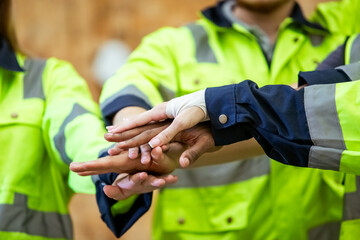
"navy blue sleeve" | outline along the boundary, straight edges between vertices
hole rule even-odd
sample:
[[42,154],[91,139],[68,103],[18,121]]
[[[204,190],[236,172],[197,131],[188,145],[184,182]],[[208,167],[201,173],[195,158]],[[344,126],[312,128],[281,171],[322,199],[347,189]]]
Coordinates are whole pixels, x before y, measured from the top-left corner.
[[106,126],[112,125],[112,121],[116,113],[122,109],[126,107],[133,106],[141,107],[147,110],[151,109],[151,106],[150,106],[142,99],[134,95],[128,94],[130,95],[122,95],[114,99],[109,103],[102,107],[101,108],[103,118],[105,121]]
[[303,72],[300,72],[298,76],[298,86],[301,86],[306,84],[308,85],[323,84],[327,84],[352,81],[351,80],[347,74],[341,69],[329,69],[327,70]]
[[153,192],[139,195],[132,206],[129,211],[119,215],[113,216],[111,212],[111,208],[117,201],[108,197],[103,190],[104,185],[111,185],[114,181],[118,175],[117,173],[106,173],[108,174],[103,174],[93,177],[94,182],[96,187],[96,198],[99,210],[100,211],[102,220],[105,222],[109,229],[113,232],[116,237],[122,236],[142,215],[148,211],[151,205],[152,201],[152,193]]
[[[210,117],[213,135],[216,145],[224,145],[247,139],[254,137],[262,147],[268,156],[282,163],[297,166],[308,167],[308,157],[310,148],[313,144],[310,138],[304,107],[304,93],[303,89],[297,91],[286,85],[266,86],[259,88],[254,82],[247,80],[235,85],[231,85],[214,88],[208,88],[205,93],[206,106]],[[227,115],[227,121],[222,123],[220,121],[220,115]]]
[[346,44],[348,40],[348,37],[345,41],[345,43],[339,46],[336,50],[331,53],[317,66],[316,70],[324,70],[333,69],[337,67],[345,64],[345,52]]

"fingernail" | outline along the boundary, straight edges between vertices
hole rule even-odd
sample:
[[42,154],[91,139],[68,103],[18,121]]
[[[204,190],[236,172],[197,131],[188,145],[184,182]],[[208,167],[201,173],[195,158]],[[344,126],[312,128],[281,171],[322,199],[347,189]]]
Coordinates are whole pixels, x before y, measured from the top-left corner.
[[148,157],[142,157],[141,159],[141,163],[146,165],[147,164],[151,161],[150,160]]
[[72,171],[72,169],[77,167],[80,165],[76,162],[72,162],[72,164],[71,162],[69,167]]
[[113,127],[115,126],[106,126],[106,129],[109,131],[115,128]]
[[152,139],[148,144],[149,144],[151,148],[158,147],[156,146],[160,145],[160,139],[156,138]]
[[190,164],[190,162],[188,158],[183,158],[181,161],[181,166],[184,168],[189,166]]
[[155,181],[151,183],[151,185],[157,187],[161,186],[164,180],[160,179],[159,179],[155,180]]

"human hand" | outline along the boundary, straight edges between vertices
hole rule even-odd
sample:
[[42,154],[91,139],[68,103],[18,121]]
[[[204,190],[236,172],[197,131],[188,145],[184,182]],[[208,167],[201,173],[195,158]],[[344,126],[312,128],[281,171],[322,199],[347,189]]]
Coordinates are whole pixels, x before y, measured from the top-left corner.
[[[177,142],[181,143],[187,147],[187,149],[183,149],[178,158],[181,167],[187,167],[196,161],[203,153],[215,150],[215,144],[210,129],[210,125],[207,123],[201,123],[191,128],[181,131],[173,138],[172,142]],[[120,133],[114,133],[116,134],[109,133],[105,134],[105,138],[109,141],[114,141],[118,142],[114,151],[122,151],[120,150],[134,147],[143,144],[147,142],[170,125],[170,122],[160,122],[139,127]],[[157,158],[161,157],[156,153],[160,153],[155,149],[150,153],[153,157]],[[168,149],[167,145],[163,145],[162,147],[164,151]],[[167,154],[172,153],[169,150]],[[174,150],[174,147],[169,149]]]
[[[122,123],[131,121],[132,119],[141,113],[147,111],[143,108],[134,106],[130,106],[122,109],[116,113],[113,119],[113,124],[117,125]],[[127,149],[128,151],[128,157],[131,159],[135,159],[141,156],[141,161],[144,165],[149,163],[151,158],[150,153],[151,149],[149,145],[147,144],[143,144],[145,145],[139,145],[132,148]],[[119,154],[121,152],[120,148],[116,153],[111,149],[107,152],[111,155]],[[107,126],[107,129],[110,130],[114,127],[112,126]]]
[[129,174],[145,171],[154,175],[161,175],[168,174],[175,170],[179,165],[177,160],[169,158],[165,155],[158,158],[153,156],[151,160],[148,164],[142,164],[139,159],[132,159],[128,158],[128,152],[124,151],[117,155],[112,156],[108,156],[91,161],[85,162],[74,162],[70,164],[70,170],[75,172],[82,176],[95,175],[112,172],[121,173],[131,173]]
[[117,200],[123,200],[133,195],[151,192],[165,186],[176,183],[178,179],[177,176],[170,175],[157,177],[155,176],[149,175],[145,172],[139,172],[132,175],[126,174],[119,174],[118,176],[112,185],[108,185],[104,186],[103,190],[106,195],[110,198]]
[[200,122],[208,119],[205,103],[205,89],[188,95],[173,99],[171,101],[160,104],[156,106],[152,109],[139,115],[130,122],[126,122],[110,129],[109,133],[121,133],[127,130],[147,124],[151,122],[159,122],[170,118],[174,118],[173,122],[165,129],[149,141],[149,145],[152,147],[157,147],[169,143],[174,136],[179,132],[185,129],[191,128]]

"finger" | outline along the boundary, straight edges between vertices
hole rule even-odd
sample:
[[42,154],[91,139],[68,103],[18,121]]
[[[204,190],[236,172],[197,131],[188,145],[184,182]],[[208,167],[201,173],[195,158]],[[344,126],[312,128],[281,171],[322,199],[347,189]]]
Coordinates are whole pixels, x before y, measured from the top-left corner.
[[124,151],[118,144],[115,144],[113,147],[108,150],[108,154],[112,156],[120,154],[123,150]]
[[191,107],[182,111],[165,130],[160,133],[152,139],[150,140],[149,145],[154,148],[155,147],[163,145],[169,143],[176,134],[185,129],[191,128],[197,124],[204,118],[204,114],[202,110],[198,107]]
[[155,147],[155,148],[151,150],[151,157],[156,160],[161,160],[164,156],[163,152],[161,147]]
[[137,147],[133,147],[135,148],[130,148],[128,151],[128,157],[131,159],[136,159],[139,155],[139,148]]
[[125,189],[129,189],[133,188],[137,185],[139,185],[143,183],[146,179],[148,176],[149,175],[145,172],[141,172],[133,175],[127,176],[128,177],[122,179],[118,181],[116,181],[116,185],[121,188]]
[[116,186],[107,185],[103,187],[103,189],[104,193],[110,198],[117,200],[122,200],[127,198],[128,197],[122,190],[122,189]]
[[133,138],[134,137],[140,134],[145,130],[139,126],[138,128],[136,128],[119,133],[105,133],[104,136],[105,139],[110,142],[118,142]]
[[194,163],[202,154],[206,152],[210,149],[215,146],[214,140],[211,138],[205,137],[199,137],[195,143],[195,144],[191,146],[181,154],[179,161],[181,167],[185,168]]
[[110,126],[106,126],[106,129],[109,131],[115,128],[115,126],[111,125]]
[[158,188],[163,187],[165,184],[166,183],[164,179],[155,177],[156,176],[149,176],[147,180],[147,182],[149,182],[151,186]]
[[144,164],[149,164],[151,159],[151,158],[150,154],[151,150],[150,146],[147,144],[145,144],[140,146],[141,156],[141,163]]
[[134,128],[140,126],[142,126],[153,121],[158,121],[163,120],[168,118],[166,114],[166,102],[165,102],[156,106],[152,109],[143,113],[140,114],[134,118],[130,121],[124,123],[117,126],[113,129],[108,132],[112,133],[117,133]]
[[110,166],[109,165],[111,164],[108,157],[103,157],[105,158],[100,158],[96,160],[85,162],[72,162],[69,167],[71,171],[79,173],[82,172],[84,172],[96,170],[100,171],[103,170],[108,170]]
[[169,144],[164,144],[166,145],[162,145],[161,148],[163,152],[166,152],[169,148]]
[[166,176],[163,178],[165,181],[165,186],[168,185],[176,183],[178,181],[178,177],[170,174],[171,175]]
[[[120,148],[125,149],[138,146],[145,144],[146,144],[155,136],[165,129],[170,125],[170,121],[163,121],[159,123],[152,123],[145,126],[139,127],[135,129],[129,130],[119,134],[124,134],[125,137],[124,137],[118,138],[116,139],[121,141],[117,143]],[[140,130],[135,132],[139,135],[134,136],[132,134],[128,135],[133,137],[129,139],[124,139],[128,137],[127,132],[131,132],[134,130]]]
[[111,172],[123,173],[124,172],[129,172],[134,169],[141,166],[137,161],[129,160],[126,155],[126,153],[118,155],[112,156],[108,156],[95,160],[84,162],[72,162],[69,167],[71,171],[77,172],[80,175],[90,174],[93,175]]

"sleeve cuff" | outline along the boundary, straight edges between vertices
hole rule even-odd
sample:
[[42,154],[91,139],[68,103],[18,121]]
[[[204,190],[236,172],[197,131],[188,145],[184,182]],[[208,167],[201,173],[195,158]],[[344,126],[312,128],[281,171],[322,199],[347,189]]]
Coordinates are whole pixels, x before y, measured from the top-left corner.
[[345,72],[340,69],[330,69],[328,70],[315,71],[307,72],[300,72],[298,76],[298,86],[301,86],[306,84],[308,85],[329,84],[335,83],[346,82],[351,81],[347,74],[345,74]]
[[105,106],[103,106],[101,110],[102,112],[103,117],[105,121],[106,126],[112,125],[112,122],[113,118],[117,112],[126,107],[133,106],[141,107],[148,110],[152,108],[142,99],[134,95],[122,95],[115,99],[111,102]]
[[205,92],[205,98],[206,106],[211,123],[212,126],[216,129],[220,129],[228,127],[234,125],[236,122],[236,110],[235,103],[236,105],[235,92],[235,85],[228,85],[226,86],[210,88],[207,88]]
[[112,207],[119,202],[108,197],[103,191],[104,186],[112,183],[115,179],[118,174],[113,173],[99,175],[99,176],[95,182],[96,190],[96,198],[99,210],[100,211],[102,220],[105,222],[109,229],[113,232],[116,237],[122,236],[142,215],[148,211],[151,205],[152,201],[152,192],[150,193],[142,194],[137,197],[131,207],[129,207],[129,210],[120,214],[113,216],[113,211]]

